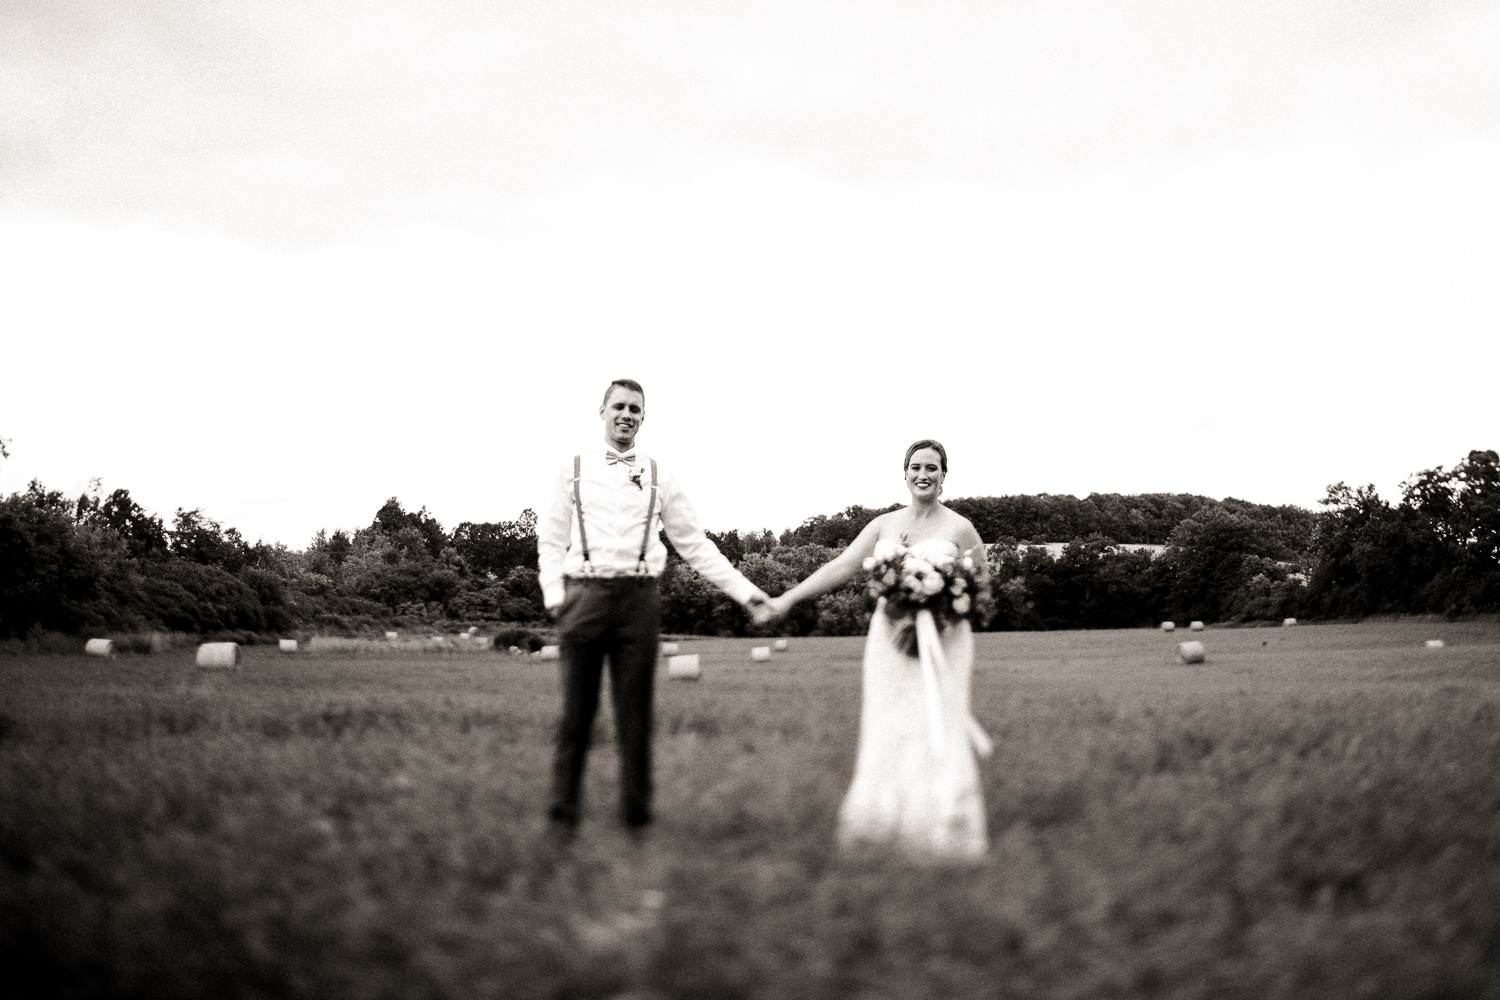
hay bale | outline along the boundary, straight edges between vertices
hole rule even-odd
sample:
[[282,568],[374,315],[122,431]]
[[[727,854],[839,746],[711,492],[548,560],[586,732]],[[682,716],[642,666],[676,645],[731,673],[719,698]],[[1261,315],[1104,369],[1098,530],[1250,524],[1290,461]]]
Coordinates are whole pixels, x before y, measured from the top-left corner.
[[1285,628],[1285,626],[1293,626],[1297,625],[1297,619],[1293,617],[1288,617],[1283,620],[1282,624]]
[[1425,647],[1431,649],[1438,649],[1443,648],[1445,644],[1443,640],[1439,639],[1429,639],[1424,642]]
[[95,638],[87,641],[85,647],[85,654],[93,656],[97,656],[112,659],[117,655],[113,639]]
[[758,646],[751,649],[750,657],[752,661],[760,662],[769,661],[771,658],[771,649],[767,646]]
[[278,645],[279,651],[283,653],[296,653],[298,650],[298,642],[294,639],[280,639]]
[[678,680],[699,680],[701,676],[701,666],[699,654],[681,654],[668,657],[668,678]]
[[1205,626],[1202,621],[1194,620],[1189,624],[1190,631],[1199,632],[1204,630]]
[[1162,632],[1173,632],[1176,627],[1174,621],[1163,621],[1160,626]]
[[1205,650],[1203,644],[1197,641],[1189,641],[1178,644],[1177,658],[1179,663],[1190,664],[1204,663],[1205,659]]
[[399,637],[399,633],[395,631],[386,631],[384,634],[385,639],[392,642],[397,641]]
[[543,645],[536,655],[543,660],[558,660],[560,657],[560,648],[556,645]]
[[784,639],[777,639],[773,644],[774,651],[783,652],[788,649],[788,640]]
[[239,669],[239,644],[232,642],[201,643],[197,650],[196,663],[200,668],[211,669]]
[[664,642],[660,644],[660,655],[671,656],[679,654],[680,650],[679,644],[675,642]]

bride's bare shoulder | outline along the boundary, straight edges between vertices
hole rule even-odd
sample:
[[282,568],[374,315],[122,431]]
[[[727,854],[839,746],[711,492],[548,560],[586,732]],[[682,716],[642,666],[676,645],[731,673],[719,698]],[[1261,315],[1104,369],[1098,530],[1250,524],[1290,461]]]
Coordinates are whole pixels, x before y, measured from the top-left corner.
[[952,532],[952,536],[956,544],[963,548],[968,546],[970,540],[978,537],[977,530],[968,518],[945,506],[944,509],[947,513],[947,523]]
[[899,519],[903,511],[895,510],[876,515],[869,523],[866,530],[874,530],[877,538],[897,538],[904,530],[904,523]]

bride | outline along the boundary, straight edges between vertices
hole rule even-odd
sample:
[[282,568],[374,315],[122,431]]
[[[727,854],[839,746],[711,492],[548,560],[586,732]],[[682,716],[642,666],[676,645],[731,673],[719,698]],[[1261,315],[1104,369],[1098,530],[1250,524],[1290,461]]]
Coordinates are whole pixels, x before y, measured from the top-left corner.
[[[872,615],[865,648],[859,744],[853,779],[838,815],[839,846],[885,845],[922,860],[966,860],[984,855],[988,839],[976,754],[988,755],[990,743],[969,712],[974,645],[970,622],[960,618],[938,631],[930,617],[917,627],[918,654],[905,653],[882,597]],[[881,559],[902,545],[931,562],[948,563],[971,557],[981,587],[988,587],[988,569],[981,540],[972,523],[939,502],[947,467],[946,451],[936,440],[920,440],[907,449],[904,470],[911,505],[874,518],[842,553],[781,596],[771,599],[760,620],[782,617],[797,603],[835,589],[859,574],[869,558]]]

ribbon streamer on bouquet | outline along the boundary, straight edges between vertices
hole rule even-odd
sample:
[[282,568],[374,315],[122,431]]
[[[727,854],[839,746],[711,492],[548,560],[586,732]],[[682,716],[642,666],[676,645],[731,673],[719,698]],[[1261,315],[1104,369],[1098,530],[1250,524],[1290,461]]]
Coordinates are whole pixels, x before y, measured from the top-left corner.
[[[942,646],[935,619],[929,610],[921,609],[914,616],[919,659],[924,681],[925,702],[929,725],[929,734],[936,752],[942,752],[945,732],[943,704],[945,697],[955,697],[956,690]],[[978,755],[987,759],[993,751],[993,743],[972,715],[965,710],[964,719],[969,740]]]

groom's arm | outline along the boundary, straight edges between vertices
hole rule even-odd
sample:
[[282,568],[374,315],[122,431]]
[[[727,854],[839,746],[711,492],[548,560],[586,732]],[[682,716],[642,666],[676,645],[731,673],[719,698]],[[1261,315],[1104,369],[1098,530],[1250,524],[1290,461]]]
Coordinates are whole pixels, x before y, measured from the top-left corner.
[[572,519],[573,510],[571,498],[568,491],[569,479],[565,472],[554,473],[543,512],[537,523],[538,581],[543,593],[544,606],[549,613],[554,613],[562,603],[565,595],[563,572],[564,559],[571,541]]
[[764,596],[758,587],[741,574],[707,537],[690,502],[675,480],[663,473],[660,487],[661,505],[661,522],[667,536],[680,556],[705,579],[742,605],[747,605]]

